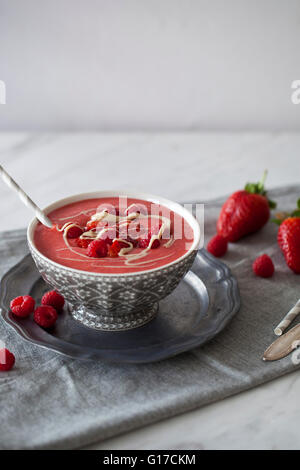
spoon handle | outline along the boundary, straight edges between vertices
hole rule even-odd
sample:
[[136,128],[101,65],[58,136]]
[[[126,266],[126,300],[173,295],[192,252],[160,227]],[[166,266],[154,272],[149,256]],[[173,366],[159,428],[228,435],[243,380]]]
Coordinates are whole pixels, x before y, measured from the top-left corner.
[[28,207],[34,210],[36,216],[42,224],[50,228],[52,228],[53,225],[51,221],[45,214],[24,191],[11,177],[0,164],[0,174],[3,180],[7,185],[9,187],[16,192],[23,203]]

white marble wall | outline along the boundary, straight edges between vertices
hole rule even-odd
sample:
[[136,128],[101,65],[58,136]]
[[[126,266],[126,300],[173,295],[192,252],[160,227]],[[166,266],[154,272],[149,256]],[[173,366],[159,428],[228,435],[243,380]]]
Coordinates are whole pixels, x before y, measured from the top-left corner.
[[7,87],[7,105],[0,107],[0,129],[18,130],[149,129],[299,129],[300,106],[291,104],[291,82],[300,78],[297,46],[300,41],[299,15],[300,5],[298,0],[31,0],[0,0],[0,80],[5,80]]

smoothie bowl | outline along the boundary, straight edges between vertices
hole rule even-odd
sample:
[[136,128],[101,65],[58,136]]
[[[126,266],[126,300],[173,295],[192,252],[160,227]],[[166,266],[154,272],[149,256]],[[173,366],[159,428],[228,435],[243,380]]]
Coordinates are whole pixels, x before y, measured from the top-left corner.
[[151,320],[158,312],[158,302],[172,292],[192,265],[200,242],[200,228],[198,222],[189,211],[177,203],[144,193],[134,193],[111,191],[98,192],[76,195],[59,201],[47,207],[44,211],[53,223],[52,230],[44,226],[35,218],[30,222],[27,235],[29,247],[37,268],[46,282],[65,296],[72,316],[86,326],[94,329],[116,331],[139,327]]

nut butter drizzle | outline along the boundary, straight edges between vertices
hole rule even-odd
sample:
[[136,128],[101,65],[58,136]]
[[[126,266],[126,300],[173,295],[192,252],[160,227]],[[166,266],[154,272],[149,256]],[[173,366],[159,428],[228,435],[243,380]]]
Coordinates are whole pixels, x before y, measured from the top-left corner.
[[[161,240],[163,235],[163,234],[167,229],[170,234],[171,223],[170,219],[161,215],[153,215],[149,216],[142,213],[143,218],[154,218],[160,220],[162,224],[157,235],[152,235],[148,246],[139,253],[130,253],[134,247],[130,241],[120,238],[116,238],[112,241],[119,241],[129,245],[120,249],[118,257],[124,260],[124,268],[131,266],[129,265],[138,266],[147,265],[159,260],[167,258],[169,255],[159,257],[155,260],[141,260],[148,255],[155,240]],[[110,225],[97,232],[94,230],[89,230],[83,233],[80,237],[82,239],[90,239],[95,240],[100,238],[108,231],[116,227],[118,222],[119,227],[126,226],[133,220],[138,220],[141,215],[141,212],[133,212],[128,215],[122,216],[109,213],[107,209],[104,209],[100,212],[93,214],[90,220],[100,222],[104,219]],[[78,224],[71,222],[67,222],[60,228],[56,227],[59,232],[63,232],[63,239],[66,247],[58,251],[62,251],[66,249],[92,262],[92,258],[74,249],[70,244],[67,236],[69,230],[73,227],[81,228]],[[170,248],[175,241],[172,235],[169,240],[161,246],[165,248]],[[66,217],[60,220],[65,220],[73,218],[91,211],[84,211],[79,214]],[[136,204],[133,204],[126,209],[125,213],[127,213]],[[108,266],[113,268],[113,264]],[[118,264],[118,268],[123,267]],[[69,258],[61,258],[66,259],[72,260]]]

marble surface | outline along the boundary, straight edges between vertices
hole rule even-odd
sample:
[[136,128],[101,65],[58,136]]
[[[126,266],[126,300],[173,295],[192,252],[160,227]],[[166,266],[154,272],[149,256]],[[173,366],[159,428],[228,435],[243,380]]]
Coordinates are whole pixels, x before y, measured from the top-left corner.
[[[139,189],[180,201],[203,201],[223,195],[243,186],[246,181],[257,181],[265,168],[269,168],[268,187],[299,183],[300,165],[299,151],[300,143],[300,134],[293,133],[194,133],[98,133],[50,134],[0,133],[0,162],[39,205],[45,206],[55,200],[73,193],[112,188],[129,189]],[[298,426],[300,418],[299,402],[300,386],[300,375],[296,372],[244,393],[194,411],[89,447],[95,449],[290,449],[298,449],[300,445]],[[32,216],[8,188],[0,184],[0,210],[1,230],[24,227]]]

